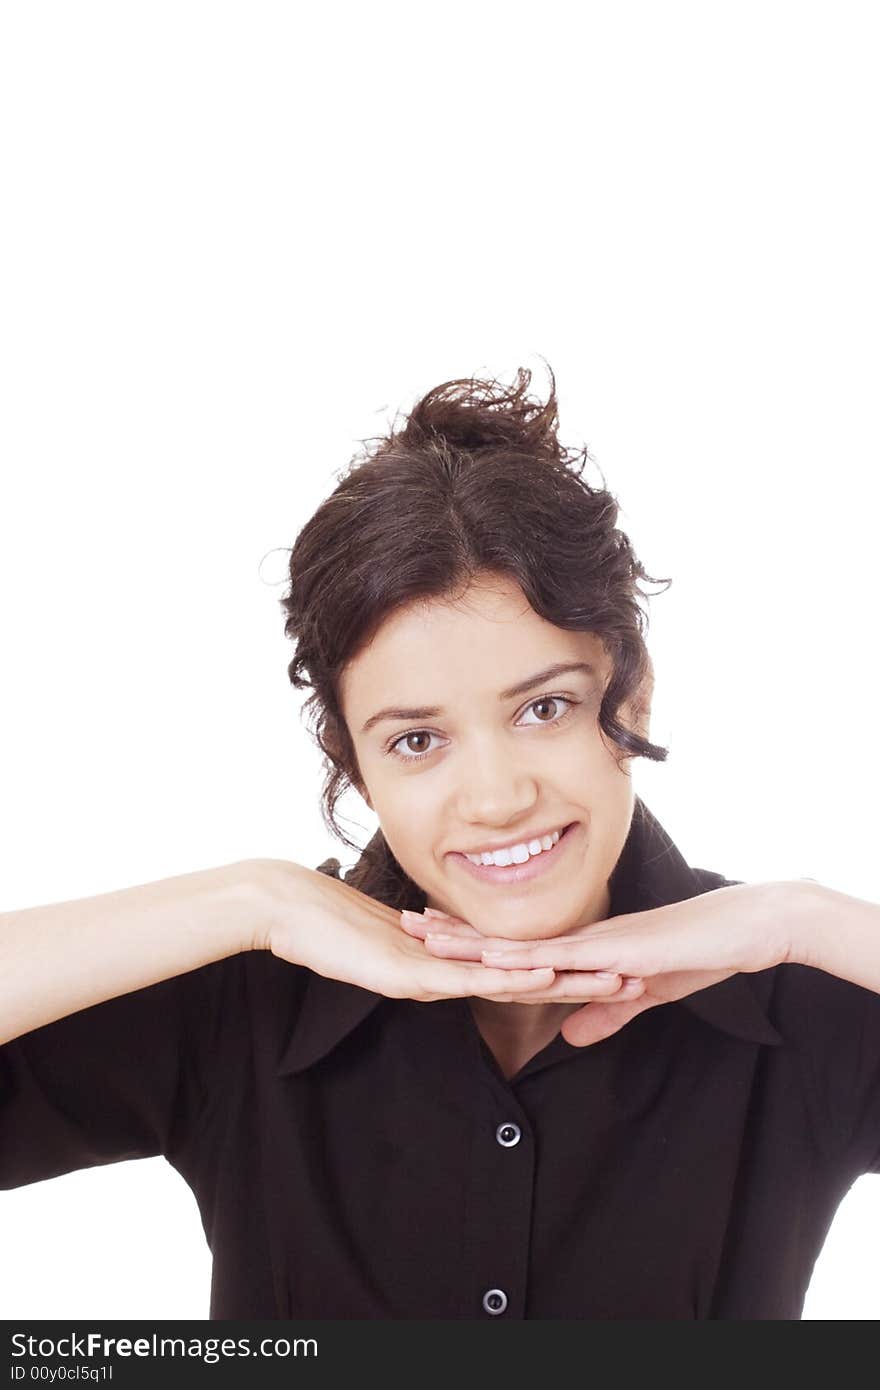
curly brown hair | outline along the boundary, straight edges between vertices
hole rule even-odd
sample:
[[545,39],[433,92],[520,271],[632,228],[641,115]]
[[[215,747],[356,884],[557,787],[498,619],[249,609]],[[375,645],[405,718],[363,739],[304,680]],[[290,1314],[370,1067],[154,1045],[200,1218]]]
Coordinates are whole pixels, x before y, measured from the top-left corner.
[[[647,596],[639,581],[668,586],[672,581],[652,579],[638,562],[629,539],[616,525],[619,505],[605,487],[591,488],[581,477],[590,451],[563,448],[557,437],[558,415],[555,378],[548,364],[552,386],[546,403],[529,398],[530,370],[518,368],[514,386],[475,377],[447,381],[430,390],[386,435],[364,441],[336,487],[299,532],[289,557],[289,588],[280,602],[286,614],[284,633],[297,643],[287,674],[295,689],[312,688],[304,708],[325,761],[322,813],[326,827],[361,857],[346,881],[390,905],[423,907],[425,896],[400,867],[379,830],[363,851],[340,828],[335,813],[338,800],[350,785],[363,792],[363,782],[339,700],[340,675],[391,614],[413,601],[461,596],[479,574],[502,574],[516,580],[536,614],[560,628],[598,634],[613,662],[601,705],[598,725],[624,756],[664,761],[668,752],[641,734],[654,676],[643,636],[648,622],[638,600]],[[624,704],[635,712],[630,728],[618,718]]]

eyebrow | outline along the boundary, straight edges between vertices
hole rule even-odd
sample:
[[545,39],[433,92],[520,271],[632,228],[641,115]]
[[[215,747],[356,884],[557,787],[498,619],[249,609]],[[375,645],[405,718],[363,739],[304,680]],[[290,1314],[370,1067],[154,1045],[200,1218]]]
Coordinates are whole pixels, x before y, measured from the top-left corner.
[[[528,677],[500,693],[497,699],[502,702],[527,692],[537,686],[564,674],[575,672],[595,675],[595,667],[588,662],[573,662],[571,663],[556,663]],[[361,733],[365,734],[382,721],[405,721],[417,719],[433,718],[443,713],[442,707],[436,706],[417,707],[387,707],[373,714],[362,726]]]

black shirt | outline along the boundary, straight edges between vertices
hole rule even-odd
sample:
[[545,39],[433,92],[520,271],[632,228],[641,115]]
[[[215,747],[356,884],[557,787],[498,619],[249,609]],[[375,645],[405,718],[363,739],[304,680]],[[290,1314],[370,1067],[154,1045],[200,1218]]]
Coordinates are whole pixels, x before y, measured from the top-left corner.
[[[0,1187],[10,1188],[98,1164],[163,1154],[193,1189],[213,1258],[211,1318],[474,1319],[796,1319],[833,1214],[856,1176],[880,1170],[880,995],[812,968],[795,964],[735,976],[677,1002],[647,1009],[609,1039],[578,1049],[558,1035],[508,1081],[481,1037],[466,1000],[394,1001],[262,953],[249,951],[83,1010],[0,1046]],[[612,915],[689,898],[731,882],[716,873],[690,868],[658,822],[637,798],[632,828],[611,881]],[[319,867],[338,876],[338,860]]]

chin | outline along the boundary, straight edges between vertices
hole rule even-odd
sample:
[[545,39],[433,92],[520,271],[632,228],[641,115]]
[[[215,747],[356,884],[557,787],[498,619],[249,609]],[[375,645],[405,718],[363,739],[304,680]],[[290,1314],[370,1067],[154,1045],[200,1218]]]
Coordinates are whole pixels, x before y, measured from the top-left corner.
[[526,907],[517,912],[503,912],[480,920],[482,913],[470,916],[460,913],[454,915],[463,916],[475,929],[487,936],[526,941],[533,940],[548,940],[562,935],[584,922],[587,915],[586,907],[555,910],[545,908],[537,911]]

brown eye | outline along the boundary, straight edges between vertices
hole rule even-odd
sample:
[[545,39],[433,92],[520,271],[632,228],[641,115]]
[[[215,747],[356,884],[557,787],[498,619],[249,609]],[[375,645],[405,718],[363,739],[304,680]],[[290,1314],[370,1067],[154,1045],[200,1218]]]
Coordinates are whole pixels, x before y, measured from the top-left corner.
[[532,701],[527,707],[525,714],[535,714],[535,718],[531,724],[532,728],[537,723],[559,726],[573,713],[578,702],[567,696],[544,696]]
[[[428,745],[430,740],[430,735],[422,731],[418,731],[405,736],[404,741],[409,752],[417,754],[426,751]],[[417,744],[419,740],[423,741],[423,747],[413,746],[413,742]]]
[[[556,700],[552,697],[545,697],[533,703],[532,708],[539,710],[543,707],[545,708],[556,705]],[[553,714],[552,709],[549,716],[552,720]],[[546,722],[543,718],[540,722]]]
[[[434,751],[430,746],[430,741],[435,737],[430,731],[416,730],[407,733],[394,740],[387,750],[391,755],[405,761],[412,763],[430,755]],[[423,747],[413,749],[412,743],[423,740]]]

